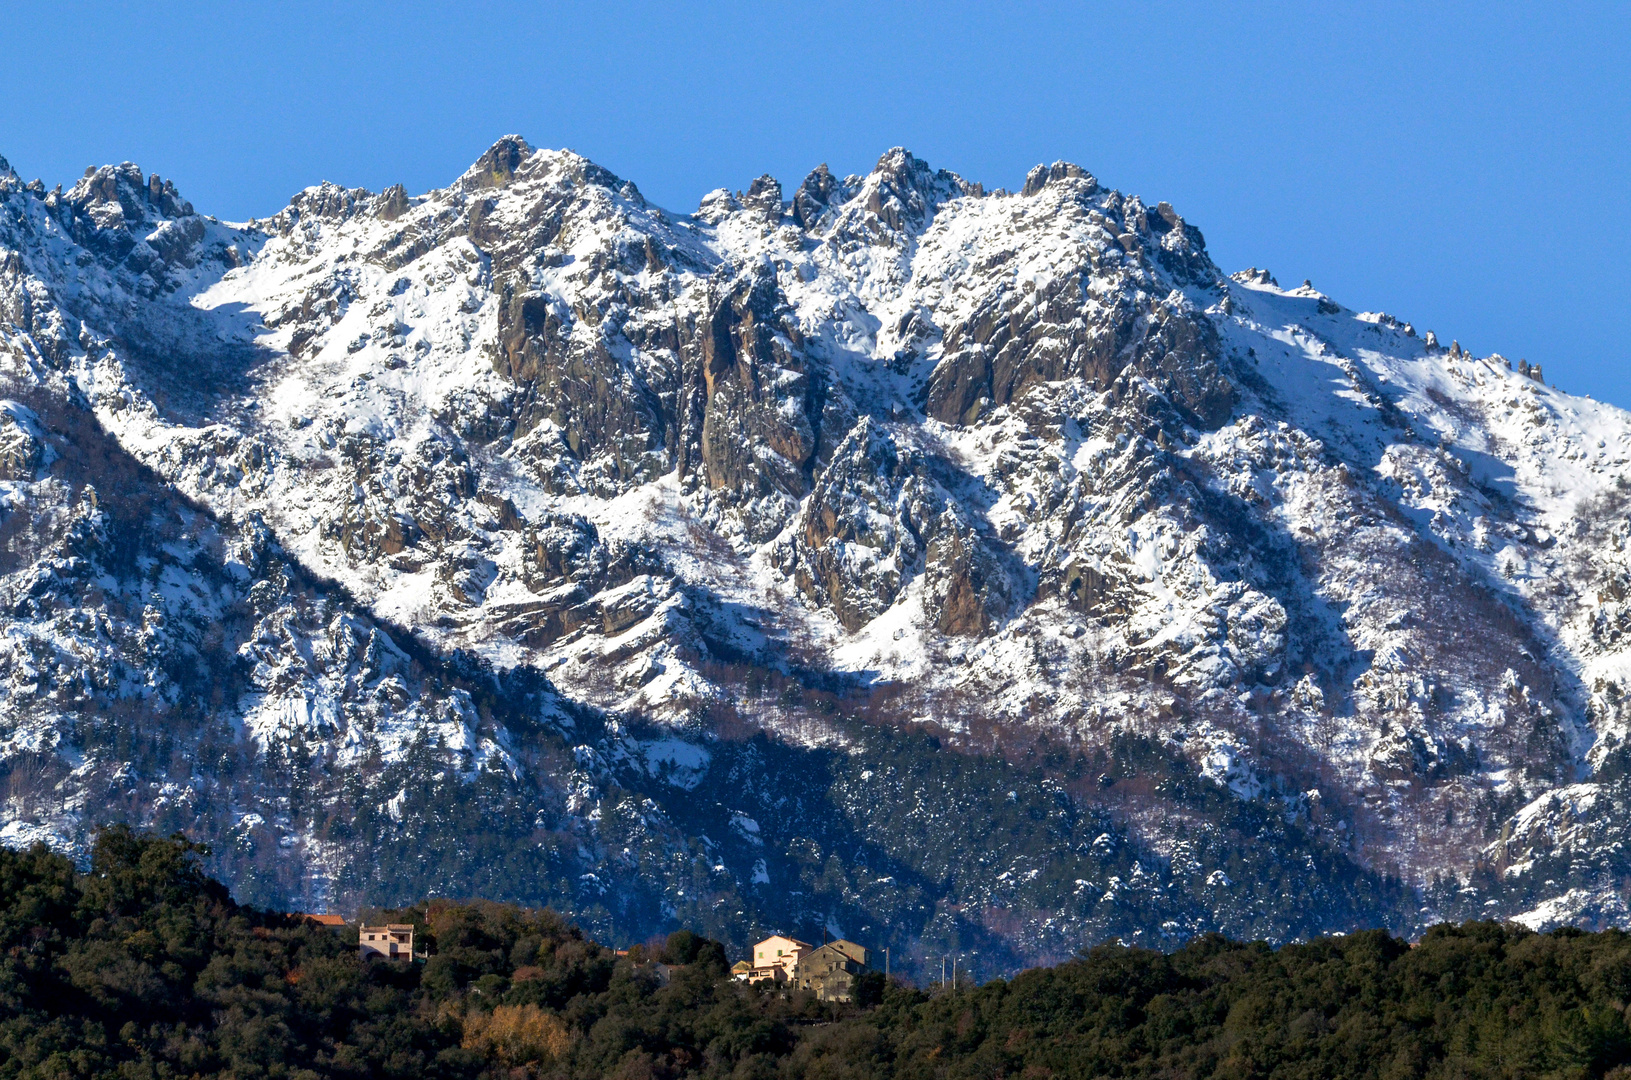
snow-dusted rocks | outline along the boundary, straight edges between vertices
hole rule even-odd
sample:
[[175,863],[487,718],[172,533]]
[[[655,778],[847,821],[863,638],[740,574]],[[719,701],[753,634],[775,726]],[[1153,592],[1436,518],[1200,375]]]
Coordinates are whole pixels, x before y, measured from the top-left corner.
[[730,937],[801,920],[907,942],[975,941],[996,968],[1066,954],[1087,939],[1172,940],[1208,928],[1284,939],[1374,921],[1407,928],[1446,913],[1619,920],[1631,717],[1631,415],[1545,386],[1538,368],[1468,351],[1255,269],[1226,278],[1175,209],[1118,193],[1069,162],[1036,167],[1018,193],[991,192],[893,149],[864,177],[814,170],[789,195],[769,176],[674,215],[592,162],[510,136],[438,192],[310,187],[269,219],[233,225],[197,214],[168,183],[129,164],[92,170],[67,193],[0,172],[0,760],[9,778],[3,837],[76,844],[110,815],[208,836],[245,894],[300,905],[453,890],[560,904],[605,933],[647,934],[679,917]]
[[33,479],[44,453],[44,435],[37,416],[33,411],[15,401],[0,400],[0,481],[29,481]]

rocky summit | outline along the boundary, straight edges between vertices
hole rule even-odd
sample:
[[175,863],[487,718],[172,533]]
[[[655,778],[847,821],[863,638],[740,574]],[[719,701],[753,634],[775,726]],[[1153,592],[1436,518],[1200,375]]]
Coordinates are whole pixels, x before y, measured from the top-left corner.
[[1225,275],[1178,211],[1106,188],[1075,164],[1038,165],[1019,192],[991,191],[893,149],[864,177],[816,169],[790,194],[768,175],[673,214],[587,159],[505,137],[444,190],[307,188],[274,217],[232,224],[199,214],[168,182],[128,164],[91,169],[67,192],[0,173],[0,840],[84,855],[97,828],[115,820],[201,839],[241,899],[307,911],[437,894],[554,905],[606,940],[637,940],[682,924],[739,945],[762,931],[838,934],[892,951],[899,972],[959,951],[982,977],[1050,960],[1105,939],[1172,947],[1208,930],[1279,942],[1378,924],[1408,934],[1442,918],[1493,917],[1539,925],[1631,923],[1631,555],[1631,413],[1548,387],[1538,366],[1487,356],[1254,269]]

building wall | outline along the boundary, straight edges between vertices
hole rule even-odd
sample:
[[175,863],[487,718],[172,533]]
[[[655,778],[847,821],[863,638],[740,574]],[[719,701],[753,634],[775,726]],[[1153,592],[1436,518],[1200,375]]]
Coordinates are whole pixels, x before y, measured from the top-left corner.
[[852,942],[842,940],[826,944],[800,958],[796,976],[799,988],[815,992],[819,1000],[851,1001],[856,976],[867,969],[866,959],[869,955],[868,951]]
[[799,959],[810,951],[810,946],[806,943],[780,935],[774,935],[756,944],[750,961],[755,969],[780,968],[784,978],[791,979],[794,975]]
[[377,958],[402,962],[411,962],[413,955],[413,929],[411,925],[392,924],[385,926],[364,926],[359,928],[359,956],[364,960]]

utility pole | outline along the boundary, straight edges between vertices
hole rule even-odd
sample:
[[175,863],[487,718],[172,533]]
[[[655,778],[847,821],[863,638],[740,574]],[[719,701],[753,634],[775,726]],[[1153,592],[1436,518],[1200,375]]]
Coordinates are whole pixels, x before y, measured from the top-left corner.
[[890,974],[890,952],[888,947],[885,947],[886,965],[886,984]]
[[953,955],[952,964],[952,990],[954,994],[956,991],[956,973],[957,957]]

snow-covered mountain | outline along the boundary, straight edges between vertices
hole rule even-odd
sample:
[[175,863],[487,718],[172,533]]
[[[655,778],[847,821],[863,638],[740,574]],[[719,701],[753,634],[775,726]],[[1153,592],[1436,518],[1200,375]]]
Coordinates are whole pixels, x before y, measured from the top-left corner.
[[1598,924],[1631,920],[1627,897],[1631,413],[1547,387],[1537,367],[1485,356],[1252,269],[1225,277],[1177,211],[1111,190],[1066,162],[1034,169],[1020,192],[991,192],[893,149],[864,178],[814,170],[788,199],[770,176],[674,215],[587,159],[504,138],[445,190],[307,188],[273,218],[233,224],[198,215],[169,184],[129,164],[93,169],[66,193],[0,170],[0,762],[7,778],[2,839],[81,849],[93,827],[117,817],[204,837],[243,896],[293,906],[349,905],[435,891],[552,903],[620,940],[682,922],[737,940],[766,927],[843,932],[921,955],[958,947],[991,971],[1067,954],[1089,940],[1175,941],[1208,929],[1272,938],[1474,915]]

